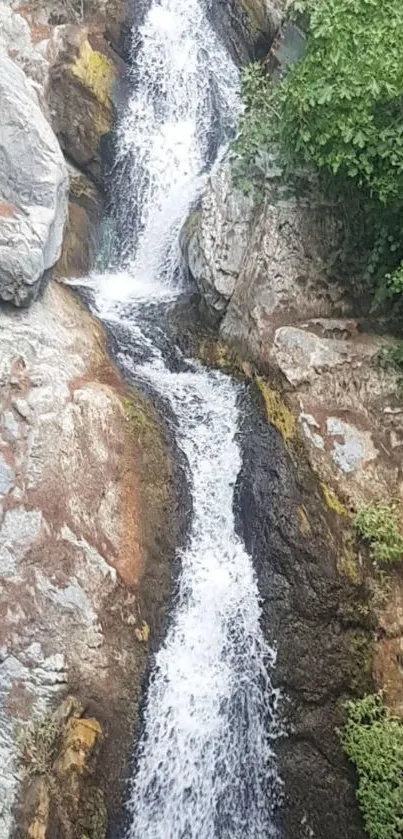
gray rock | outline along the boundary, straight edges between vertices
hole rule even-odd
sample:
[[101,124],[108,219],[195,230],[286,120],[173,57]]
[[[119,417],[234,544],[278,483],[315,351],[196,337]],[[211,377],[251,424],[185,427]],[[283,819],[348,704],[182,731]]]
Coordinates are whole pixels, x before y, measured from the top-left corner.
[[3,426],[5,439],[9,442],[14,442],[20,438],[20,429],[19,424],[16,419],[15,414],[11,411],[5,411],[3,417]]
[[328,265],[329,256],[340,249],[343,238],[343,230],[331,207],[322,202],[320,196],[279,198],[274,185],[254,224],[242,262],[242,267],[222,325],[222,332],[226,339],[245,346],[251,355],[267,361],[275,329],[283,325],[295,324],[311,318],[336,317],[350,312],[345,292],[332,275]]
[[296,196],[290,186],[282,182],[273,157],[266,201],[262,207],[254,209],[251,199],[242,194],[233,184],[228,160],[211,176],[199,212],[188,224],[189,233],[185,250],[185,258],[209,311],[215,318],[222,317],[222,335],[229,342],[242,345],[250,355],[266,360],[276,327],[312,318],[337,317],[349,312],[345,292],[331,275],[328,264],[330,255],[340,250],[344,232],[333,208],[311,189],[305,196]]
[[15,478],[14,471],[5,461],[0,455],[0,495],[5,495],[9,493],[14,486]]
[[67,196],[68,180],[67,169],[57,140],[38,103],[36,95],[22,70],[8,58],[0,58],[0,109],[2,116],[0,124],[0,298],[19,306],[28,304],[37,295],[43,276],[56,262],[60,254],[64,226],[67,210]]
[[231,181],[230,164],[227,162],[212,174],[208,188],[203,197],[201,209],[187,224],[184,234],[185,245],[184,250],[189,269],[196,282],[209,311],[214,316],[223,314],[234,291],[241,267],[252,225],[253,215],[253,201],[234,188]]

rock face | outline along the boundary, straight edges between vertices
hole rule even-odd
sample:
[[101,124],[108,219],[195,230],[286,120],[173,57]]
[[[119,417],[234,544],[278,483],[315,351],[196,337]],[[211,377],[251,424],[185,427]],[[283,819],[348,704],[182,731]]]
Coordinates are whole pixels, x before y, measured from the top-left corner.
[[[353,682],[363,665],[353,654],[365,640],[350,581],[338,574],[339,557],[343,554],[343,519],[347,527],[348,519],[326,508],[324,493],[299,452],[298,469],[294,460],[296,425],[287,425],[285,405],[283,433],[286,437],[286,447],[280,434],[256,408],[256,395],[251,388],[244,402],[242,436],[243,466],[237,482],[237,526],[254,560],[262,598],[263,626],[270,642],[275,643],[277,654],[272,680],[279,693],[279,711],[285,719],[287,735],[274,741],[283,788],[283,800],[278,812],[280,835],[286,839],[364,839],[364,833],[355,799],[353,779],[338,742],[337,729],[342,723],[342,702],[351,691]],[[270,391],[265,392],[266,405],[270,406]],[[279,414],[281,406],[278,402],[277,425],[281,426]]]
[[[0,313],[0,627],[0,801],[0,839],[10,836],[13,810],[21,789],[19,740],[15,740],[18,725],[38,721],[69,692],[96,716],[107,736],[102,747],[100,782],[110,817],[116,814],[132,740],[150,627],[158,630],[169,587],[169,558],[175,536],[166,530],[168,510],[172,510],[172,468],[165,440],[152,410],[140,396],[126,391],[104,353],[102,333],[65,288],[53,286],[29,310]],[[32,783],[22,796],[19,824],[31,820],[40,804],[38,785],[44,771],[32,765],[29,775]],[[66,826],[51,801],[50,811],[58,837],[81,837],[80,823]]]
[[329,206],[318,198],[298,197],[282,183],[274,166],[271,189],[263,206],[254,210],[252,200],[244,196],[232,183],[230,163],[226,162],[211,178],[198,215],[191,225],[186,252],[188,264],[211,314],[224,316],[221,331],[223,336],[233,344],[243,345],[256,358],[267,360],[275,325],[303,318],[324,316],[347,310],[346,295],[326,269],[329,256],[341,249],[343,230]]
[[54,265],[60,255],[67,208],[67,191],[68,181],[67,170],[61,151],[54,134],[39,106],[36,94],[21,69],[9,59],[2,57],[0,61],[0,105],[2,116],[0,128],[0,298],[20,306],[25,305],[36,297],[44,274]]
[[211,12],[214,17],[215,27],[230,48],[235,60],[239,63],[244,63],[252,59],[261,58],[266,55],[283,20],[286,8],[290,3],[285,0],[229,0],[218,0]]
[[185,242],[187,263],[201,293],[209,315],[214,319],[223,315],[233,294],[247,247],[254,215],[253,201],[232,188],[229,164],[215,170],[210,179],[210,187],[203,196],[201,208],[189,221],[183,237]]
[[358,319],[345,317],[354,313],[353,304],[333,271],[333,264],[343,249],[344,231],[334,209],[311,189],[298,195],[282,182],[275,167],[264,205],[254,210],[250,201],[238,192],[231,182],[231,170],[226,163],[211,178],[199,212],[188,226],[185,249],[187,263],[201,293],[204,305],[213,319],[219,320],[221,336],[245,357],[254,360],[260,368],[275,374],[287,392],[310,452],[311,462],[325,481],[335,482],[352,503],[358,504],[394,494],[403,497],[401,458],[403,442],[403,412],[398,397],[396,375],[381,369],[378,360],[380,351],[389,341],[360,331]]

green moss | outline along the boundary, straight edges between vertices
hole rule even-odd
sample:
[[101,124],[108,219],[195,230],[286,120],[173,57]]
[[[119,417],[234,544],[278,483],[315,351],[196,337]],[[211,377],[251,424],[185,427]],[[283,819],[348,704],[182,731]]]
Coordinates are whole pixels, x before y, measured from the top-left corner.
[[321,487],[325,502],[328,508],[340,516],[348,516],[349,514],[347,509],[343,503],[339,500],[335,492],[329,485],[322,481]]
[[81,839],[105,839],[108,819],[104,793],[97,787],[87,787],[85,791],[85,798],[81,805],[81,812],[78,826],[81,833]]
[[353,585],[357,586],[362,583],[362,577],[358,562],[358,558],[356,550],[351,546],[346,546],[338,560],[338,568],[339,572],[347,577]]
[[81,46],[78,57],[72,69],[75,76],[78,77],[85,86],[91,89],[96,99],[108,109],[111,104],[111,93],[116,73],[113,63],[105,56],[92,48],[88,41],[84,41]]
[[267,416],[269,420],[277,429],[282,434],[283,438],[286,442],[295,438],[297,434],[296,418],[292,412],[284,402],[279,392],[273,388],[272,389],[262,376],[256,376],[255,381],[263,397]]

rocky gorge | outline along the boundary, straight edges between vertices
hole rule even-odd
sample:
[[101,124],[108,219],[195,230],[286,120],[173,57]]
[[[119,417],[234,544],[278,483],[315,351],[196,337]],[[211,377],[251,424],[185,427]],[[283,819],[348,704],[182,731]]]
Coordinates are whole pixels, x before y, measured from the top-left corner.
[[[143,724],[144,683],[165,632],[178,575],[177,550],[188,538],[190,507],[170,414],[163,402],[120,363],[119,341],[62,280],[90,274],[101,242],[100,222],[108,210],[111,138],[130,74],[126,64],[147,10],[147,4],[103,3],[0,3],[0,300],[0,594],[2,606],[0,654],[0,839],[16,836],[94,839],[119,833],[133,747]],[[296,195],[273,165],[265,202],[258,207],[234,185],[227,157],[214,166],[198,204],[180,233],[184,262],[198,291],[197,314],[191,297],[172,310],[166,327],[184,351],[242,383],[240,442],[242,465],[235,484],[235,529],[252,557],[258,578],[264,635],[278,650],[272,686],[279,694],[286,734],[274,740],[281,782],[274,819],[282,837],[357,839],[364,835],[355,797],[355,776],[342,753],[336,729],[342,723],[344,698],[380,684],[394,712],[401,713],[402,582],[396,573],[388,600],[382,604],[376,629],[365,611],[368,564],[351,537],[351,511],[360,505],[392,496],[402,500],[401,454],[403,412],[395,373],[376,364],[379,350],[394,340],[365,330],[335,267],[343,246],[343,226],[334,208],[310,187]],[[279,29],[288,4],[258,0],[215,5],[208,13],[238,63],[266,53]]]

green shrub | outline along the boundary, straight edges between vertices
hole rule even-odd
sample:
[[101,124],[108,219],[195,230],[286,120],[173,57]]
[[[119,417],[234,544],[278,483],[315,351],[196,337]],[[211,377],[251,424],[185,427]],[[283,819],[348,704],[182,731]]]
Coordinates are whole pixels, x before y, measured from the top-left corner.
[[231,148],[232,167],[237,185],[246,193],[253,191],[259,195],[265,178],[267,165],[271,165],[271,147],[278,124],[279,115],[275,108],[275,100],[277,91],[259,63],[252,63],[245,67],[242,74],[242,94],[244,109],[239,122],[238,134]]
[[362,507],[357,513],[354,519],[354,526],[359,536],[368,542],[372,557],[376,562],[381,564],[399,561],[403,559],[403,537],[399,529],[399,517],[395,507],[387,504],[378,504],[378,505]]
[[389,713],[380,695],[370,695],[358,700],[347,702],[347,719],[341,735],[341,740],[344,751],[356,767],[358,778],[357,797],[362,813],[366,830],[370,839],[402,839],[403,833],[403,724]]
[[401,329],[403,306],[403,242],[401,234],[401,218],[403,205],[403,0],[296,0],[294,7],[308,22],[308,36],[305,57],[291,68],[282,84],[268,79],[262,67],[255,64],[245,69],[243,80],[244,112],[233,148],[234,169],[240,186],[246,191],[262,192],[267,175],[273,170],[273,150],[283,171],[294,178],[311,167],[320,175],[325,190],[336,195],[346,220],[346,229],[351,228],[351,238],[361,260],[363,286],[355,290],[361,299],[367,296],[377,314],[385,314],[397,330]]
[[401,0],[312,0],[300,0],[296,7],[310,12],[309,37],[305,58],[292,68],[280,92],[281,108],[280,134],[283,146],[291,158],[313,162],[320,168],[327,168],[335,174],[341,172],[366,187],[385,204],[397,202],[400,206],[403,187],[403,5]]

